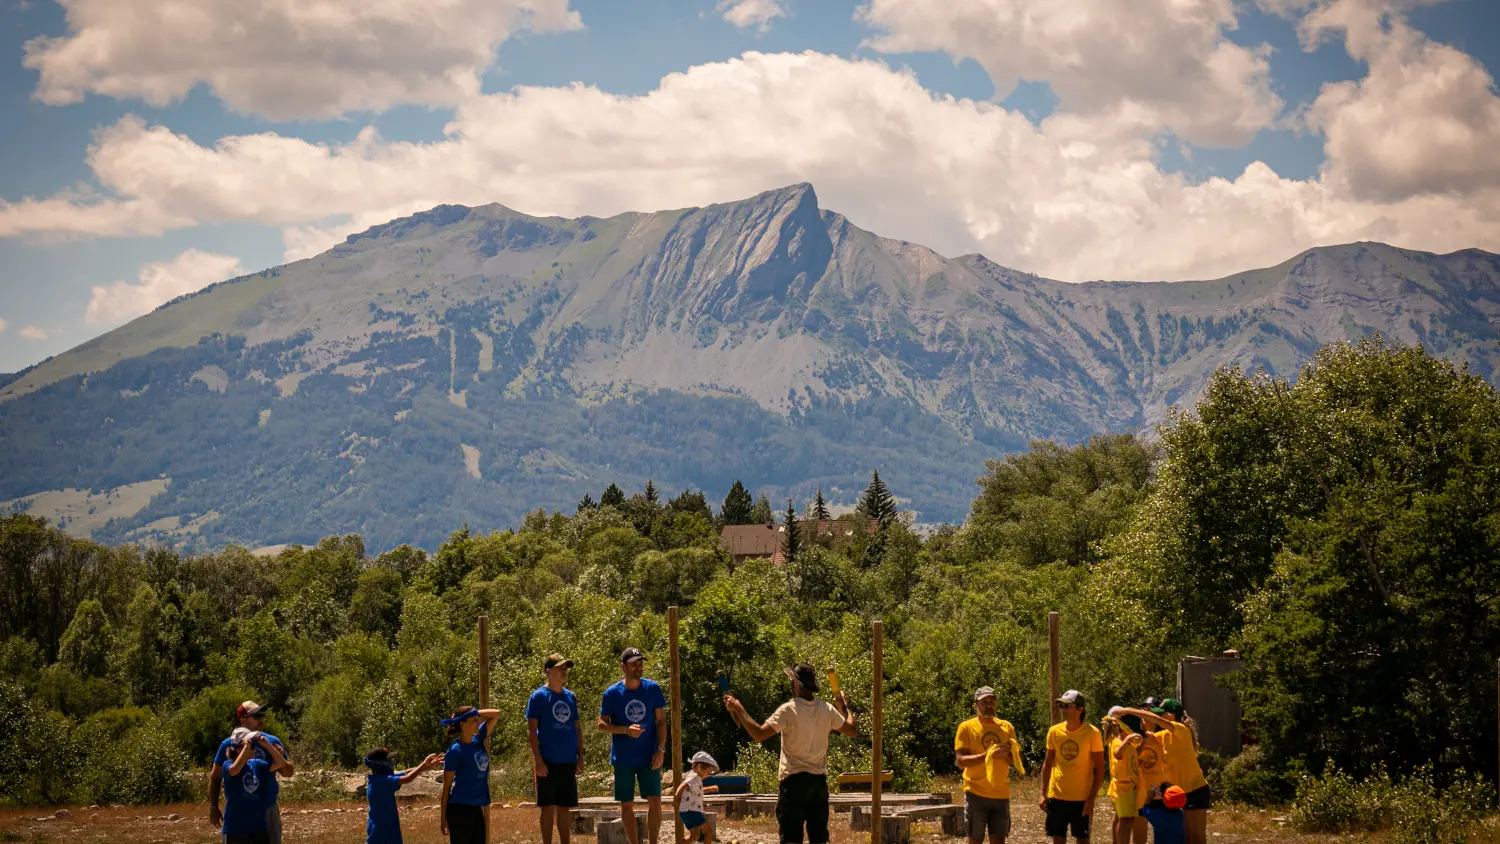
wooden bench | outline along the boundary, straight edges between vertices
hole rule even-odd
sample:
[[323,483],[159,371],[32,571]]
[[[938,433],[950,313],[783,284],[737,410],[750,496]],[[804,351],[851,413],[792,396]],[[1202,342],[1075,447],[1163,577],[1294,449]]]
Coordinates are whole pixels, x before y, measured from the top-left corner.
[[[900,817],[907,826],[905,835],[909,837],[909,824],[915,821],[937,819],[941,821],[944,834],[953,837],[963,837],[967,836],[964,807],[960,805],[949,804],[945,805],[882,807],[882,841],[886,840],[901,828],[899,823],[894,828],[890,823],[891,819]],[[868,831],[871,826],[872,812],[870,806],[854,806],[851,811],[850,828],[854,831]]]
[[[872,789],[873,774],[869,772],[856,772],[840,774],[837,779],[839,793],[869,793]],[[888,790],[893,780],[893,771],[886,770],[881,772],[881,781],[883,785],[883,790]]]

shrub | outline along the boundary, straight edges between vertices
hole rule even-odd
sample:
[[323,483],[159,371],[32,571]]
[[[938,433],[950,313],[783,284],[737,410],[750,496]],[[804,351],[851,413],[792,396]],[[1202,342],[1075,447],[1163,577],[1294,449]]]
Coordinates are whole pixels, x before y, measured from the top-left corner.
[[349,775],[333,770],[301,770],[293,777],[282,780],[277,802],[286,804],[301,803],[316,803],[342,801],[355,799],[355,793],[345,787],[346,779]]
[[1292,823],[1303,832],[1357,832],[1390,829],[1393,844],[1460,844],[1467,841],[1477,822],[1494,807],[1492,786],[1459,770],[1446,788],[1440,787],[1430,768],[1423,767],[1404,779],[1396,782],[1382,769],[1360,783],[1344,772],[1330,766],[1322,778],[1302,777],[1291,813]]
[[76,774],[79,769],[79,754],[73,740],[70,722],[62,715],[48,710],[26,695],[21,686],[10,682],[0,682],[0,755],[6,774],[0,777],[0,804],[23,805],[43,805],[65,802],[76,785]]
[[1215,795],[1226,802],[1260,806],[1284,803],[1293,796],[1297,783],[1296,777],[1287,771],[1273,768],[1258,745],[1246,748],[1237,756],[1226,761],[1216,754],[1205,752],[1200,755],[1206,776]]

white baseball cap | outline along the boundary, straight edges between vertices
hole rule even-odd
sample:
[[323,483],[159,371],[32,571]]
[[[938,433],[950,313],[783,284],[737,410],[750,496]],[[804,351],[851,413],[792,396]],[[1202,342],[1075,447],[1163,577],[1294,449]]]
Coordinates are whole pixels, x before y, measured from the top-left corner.
[[699,751],[693,755],[689,761],[691,765],[696,765],[700,764],[710,766],[715,770],[719,770],[719,765],[710,754],[704,751]]

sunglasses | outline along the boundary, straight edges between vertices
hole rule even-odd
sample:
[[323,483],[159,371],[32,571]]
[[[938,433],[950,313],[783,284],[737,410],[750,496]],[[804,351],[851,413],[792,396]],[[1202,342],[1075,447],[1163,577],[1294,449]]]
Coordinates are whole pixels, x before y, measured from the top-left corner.
[[1074,708],[1074,704],[1063,702],[1057,704],[1060,710],[1070,709]]

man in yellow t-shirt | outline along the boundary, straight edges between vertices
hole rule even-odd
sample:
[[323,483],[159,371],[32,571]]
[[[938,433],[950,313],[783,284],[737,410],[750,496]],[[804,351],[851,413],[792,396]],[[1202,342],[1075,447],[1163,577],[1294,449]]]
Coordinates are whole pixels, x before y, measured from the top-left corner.
[[1104,749],[1101,734],[1097,728],[1084,722],[1085,702],[1083,695],[1076,690],[1069,690],[1058,698],[1058,707],[1065,720],[1051,728],[1047,735],[1047,751],[1041,774],[1042,782],[1047,783],[1038,804],[1046,811],[1046,833],[1054,844],[1065,844],[1070,828],[1074,838],[1080,841],[1089,841],[1092,811],[1105,771]]
[[963,773],[964,803],[970,844],[983,844],[987,830],[990,844],[1005,844],[1011,826],[1009,773],[1012,763],[1011,743],[1015,737],[1015,731],[1011,723],[996,718],[996,697],[992,688],[984,686],[975,691],[973,706],[977,716],[960,724],[955,737],[955,762]]

